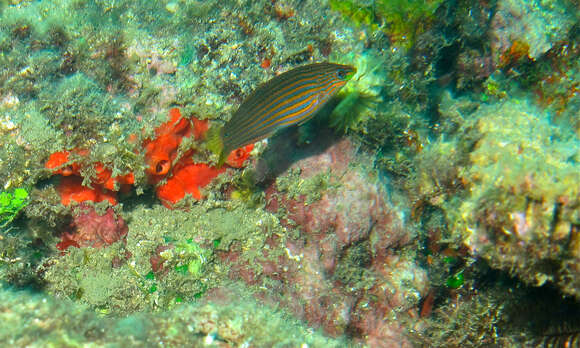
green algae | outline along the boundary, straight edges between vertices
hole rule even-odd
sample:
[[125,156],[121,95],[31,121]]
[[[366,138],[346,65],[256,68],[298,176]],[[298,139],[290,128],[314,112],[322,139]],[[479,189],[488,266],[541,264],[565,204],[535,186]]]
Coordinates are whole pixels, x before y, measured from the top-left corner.
[[447,278],[446,284],[448,288],[455,289],[457,289],[464,285],[464,278],[463,271],[461,271]]
[[332,9],[339,12],[344,16],[352,21],[357,25],[365,25],[374,30],[378,30],[378,24],[376,23],[374,10],[372,6],[365,6],[364,4],[360,4],[355,1],[331,0],[329,3]]
[[17,188],[10,192],[4,191],[0,193],[0,228],[4,229],[7,225],[13,221],[21,210],[28,204],[29,195],[27,190],[23,188]]
[[337,11],[357,25],[365,25],[372,31],[382,30],[387,33],[396,44],[408,48],[412,47],[418,34],[419,34],[427,29],[435,14],[435,10],[441,5],[442,0],[375,0],[371,1],[349,0],[331,0],[330,5],[332,9]]

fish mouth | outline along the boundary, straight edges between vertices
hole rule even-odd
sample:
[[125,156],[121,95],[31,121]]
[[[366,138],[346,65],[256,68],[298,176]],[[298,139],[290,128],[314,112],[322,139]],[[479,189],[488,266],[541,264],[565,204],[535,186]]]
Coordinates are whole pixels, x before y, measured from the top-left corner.
[[345,78],[346,81],[350,80],[356,75],[357,71],[356,67],[350,66],[348,66],[347,72]]

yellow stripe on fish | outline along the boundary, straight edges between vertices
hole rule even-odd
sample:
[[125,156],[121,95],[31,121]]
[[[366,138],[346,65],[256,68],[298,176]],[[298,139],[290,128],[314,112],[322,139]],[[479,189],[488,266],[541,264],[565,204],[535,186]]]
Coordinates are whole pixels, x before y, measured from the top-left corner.
[[220,165],[228,154],[233,150],[269,137],[278,130],[296,124],[301,124],[311,119],[346,83],[356,73],[356,69],[351,66],[324,62],[306,65],[286,72],[275,77],[257,88],[242,104],[220,131],[213,130],[208,136],[209,146],[213,151],[220,154]]

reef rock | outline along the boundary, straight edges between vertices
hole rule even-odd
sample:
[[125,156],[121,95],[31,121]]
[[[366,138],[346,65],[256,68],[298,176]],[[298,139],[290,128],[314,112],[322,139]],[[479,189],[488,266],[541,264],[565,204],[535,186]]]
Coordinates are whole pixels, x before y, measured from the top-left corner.
[[[532,59],[536,59],[551,48],[553,44],[565,38],[567,33],[574,24],[574,19],[572,13],[574,13],[573,4],[568,4],[564,1],[516,0],[500,0],[497,5],[497,9],[491,24],[491,36],[492,48],[497,58],[502,53],[507,51],[512,44],[517,41],[527,44],[530,49],[529,54]],[[568,10],[565,5],[570,6]]]
[[[577,266],[580,261],[580,187],[578,183],[580,179],[580,144],[577,136],[570,127],[558,127],[550,121],[550,114],[531,105],[528,101],[512,99],[508,101],[483,106],[469,117],[458,140],[433,142],[422,154],[422,163],[417,178],[431,177],[432,184],[422,179],[419,186],[427,193],[427,188],[439,187],[434,182],[450,187],[450,183],[461,183],[462,190],[461,199],[443,196],[430,198],[430,202],[444,209],[454,238],[466,246],[474,256],[484,258],[492,267],[507,271],[529,284],[539,286],[551,282],[560,288],[563,293],[580,298],[580,272]],[[422,194],[428,198],[433,194]],[[427,173],[437,173],[431,176]]]
[[[402,251],[414,236],[413,230],[404,224],[402,214],[393,206],[383,184],[374,170],[364,163],[371,163],[349,139],[335,140],[329,138],[326,144],[317,143],[298,150],[277,143],[273,145],[278,158],[286,158],[293,162],[277,166],[285,171],[266,190],[267,209],[278,214],[289,230],[300,230],[300,237],[286,241],[287,254],[265,274],[274,274],[289,286],[281,287],[287,306],[297,315],[316,327],[321,327],[329,334],[340,335],[350,331],[367,343],[383,342],[381,346],[410,346],[404,337],[402,327],[394,320],[384,320],[388,317],[393,318],[400,312],[413,311],[419,300],[427,291],[427,278],[424,270],[419,267]],[[279,152],[282,148],[293,152]]]

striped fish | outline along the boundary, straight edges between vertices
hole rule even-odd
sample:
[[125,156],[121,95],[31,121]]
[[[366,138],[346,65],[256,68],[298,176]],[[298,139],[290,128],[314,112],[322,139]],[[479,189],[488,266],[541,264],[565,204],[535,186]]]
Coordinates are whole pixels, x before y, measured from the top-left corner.
[[269,137],[278,130],[296,124],[301,124],[309,120],[325,105],[356,72],[355,67],[325,62],[312,64],[299,67],[279,75],[258,87],[242,104],[220,131],[209,137],[210,148],[215,152],[220,154],[220,165],[226,156],[233,150]]

